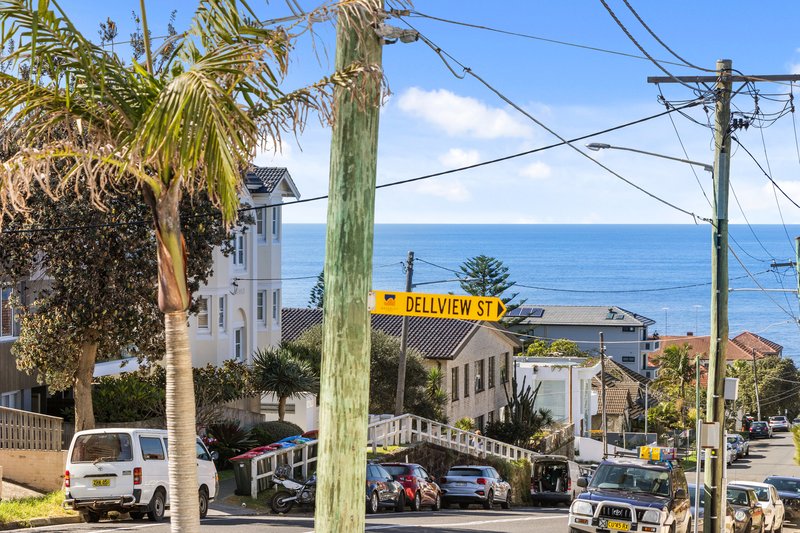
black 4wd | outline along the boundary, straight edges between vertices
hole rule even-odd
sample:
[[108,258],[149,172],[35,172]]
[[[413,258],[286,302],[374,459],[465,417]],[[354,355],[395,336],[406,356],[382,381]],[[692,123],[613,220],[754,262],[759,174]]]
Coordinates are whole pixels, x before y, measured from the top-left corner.
[[570,533],[585,532],[633,531],[647,533],[690,533],[692,529],[688,488],[684,472],[678,462],[652,462],[631,458],[610,458],[601,462],[590,482],[585,478],[579,479],[578,484],[587,488],[586,492],[580,494],[570,507],[569,520]]

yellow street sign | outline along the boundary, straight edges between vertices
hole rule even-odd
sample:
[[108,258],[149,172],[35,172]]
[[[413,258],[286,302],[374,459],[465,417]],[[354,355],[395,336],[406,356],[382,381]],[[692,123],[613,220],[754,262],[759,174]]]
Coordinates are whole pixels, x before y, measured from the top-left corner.
[[469,296],[381,291],[370,291],[369,307],[371,314],[380,314],[474,320],[497,321],[505,314],[506,308],[501,299],[494,297]]

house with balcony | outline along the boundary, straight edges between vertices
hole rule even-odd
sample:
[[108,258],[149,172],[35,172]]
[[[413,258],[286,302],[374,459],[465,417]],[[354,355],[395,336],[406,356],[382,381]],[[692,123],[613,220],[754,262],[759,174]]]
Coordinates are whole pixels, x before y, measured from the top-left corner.
[[[445,386],[449,397],[446,414],[451,424],[463,417],[473,418],[480,429],[486,424],[501,418],[507,403],[506,391],[510,392],[510,374],[513,370],[513,354],[521,348],[519,341],[500,324],[489,322],[420,317],[409,317],[407,346],[422,353],[423,363],[427,368],[438,367],[445,376]],[[294,341],[312,327],[322,323],[323,309],[305,308],[284,308],[282,320],[282,341]],[[298,401],[290,399],[287,408],[287,419],[305,428],[304,422],[315,417],[306,410],[316,411],[316,402],[304,397]],[[372,328],[399,339],[401,332],[402,316],[371,315]]]
[[648,328],[655,324],[654,320],[616,306],[578,306],[532,305],[525,304],[518,307],[507,314],[505,318],[517,320],[509,328],[525,342],[529,342],[535,338],[549,340],[565,339],[575,342],[580,349],[594,355],[599,354],[599,333],[603,333],[607,357],[624,366],[648,378],[655,378],[655,369],[648,364],[648,354],[660,348],[660,338],[649,335]]
[[[732,364],[739,360],[751,361],[761,359],[770,356],[781,357],[783,347],[775,342],[754,333],[746,331],[727,341],[725,353],[727,364]],[[699,354],[703,373],[708,366],[710,346],[710,336],[697,336],[689,332],[684,336],[662,336],[659,348],[649,354],[650,364],[656,366],[665,349],[671,346],[681,346],[688,345],[690,358]]]

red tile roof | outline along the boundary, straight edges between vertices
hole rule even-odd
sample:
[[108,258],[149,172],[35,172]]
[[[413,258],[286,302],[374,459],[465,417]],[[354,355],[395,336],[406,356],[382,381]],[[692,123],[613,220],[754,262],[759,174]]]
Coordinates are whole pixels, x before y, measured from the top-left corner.
[[[691,355],[699,354],[701,359],[708,359],[708,355],[710,347],[710,336],[661,336],[659,349],[654,351],[648,355],[649,363],[658,367],[658,359],[663,354],[665,349],[670,346],[682,346],[689,343]],[[726,348],[726,361],[731,362],[738,360],[751,360],[753,356],[752,350],[746,348],[729,339]],[[768,354],[756,351],[756,358],[762,358]]]
[[751,332],[744,332],[732,339],[732,341],[750,353],[754,350],[759,354],[763,356],[770,355],[781,355],[783,347],[776,343]]

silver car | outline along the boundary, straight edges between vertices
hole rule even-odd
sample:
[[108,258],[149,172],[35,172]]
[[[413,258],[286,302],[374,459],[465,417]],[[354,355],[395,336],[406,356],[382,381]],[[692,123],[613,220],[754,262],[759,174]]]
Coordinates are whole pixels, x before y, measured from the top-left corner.
[[512,493],[510,484],[502,478],[492,466],[471,466],[452,466],[445,476],[440,479],[440,486],[442,494],[442,507],[447,508],[452,504],[457,503],[462,509],[466,509],[470,504],[480,504],[486,509],[491,509],[493,505],[499,503],[505,509],[511,508]]
[[774,432],[779,431],[790,431],[790,424],[787,416],[771,416],[768,421],[769,426]]
[[737,434],[730,434],[726,436],[727,442],[731,444],[735,449],[739,458],[749,456],[749,442],[744,439],[741,435]]

